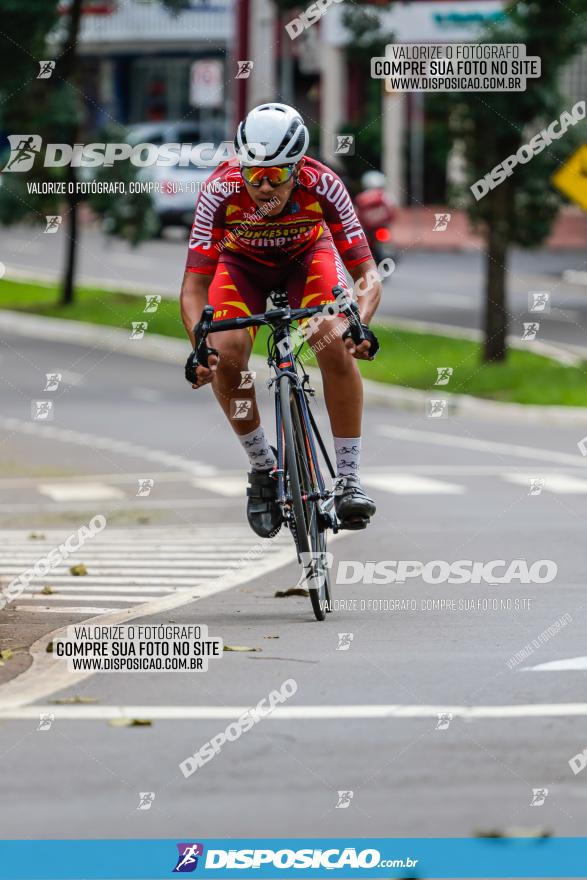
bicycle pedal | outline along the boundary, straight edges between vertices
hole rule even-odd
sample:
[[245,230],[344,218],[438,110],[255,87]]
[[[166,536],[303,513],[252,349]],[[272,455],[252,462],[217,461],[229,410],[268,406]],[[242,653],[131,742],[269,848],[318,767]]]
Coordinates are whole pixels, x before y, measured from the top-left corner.
[[356,518],[342,521],[341,521],[338,528],[342,530],[362,530],[366,528],[370,522],[370,518]]

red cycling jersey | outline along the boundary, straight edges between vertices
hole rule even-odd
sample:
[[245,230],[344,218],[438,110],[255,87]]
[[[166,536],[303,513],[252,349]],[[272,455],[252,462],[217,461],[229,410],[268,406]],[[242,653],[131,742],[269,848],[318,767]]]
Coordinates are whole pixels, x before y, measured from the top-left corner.
[[317,160],[305,156],[298,177],[298,182],[282,212],[277,216],[266,216],[247,194],[236,160],[222,163],[209,177],[205,187],[198,196],[190,239],[186,270],[207,275],[214,275],[220,255],[238,255],[272,268],[282,268],[318,242],[326,247],[333,242],[348,270],[372,257],[366,237],[354,210],[348,191],[336,173]]

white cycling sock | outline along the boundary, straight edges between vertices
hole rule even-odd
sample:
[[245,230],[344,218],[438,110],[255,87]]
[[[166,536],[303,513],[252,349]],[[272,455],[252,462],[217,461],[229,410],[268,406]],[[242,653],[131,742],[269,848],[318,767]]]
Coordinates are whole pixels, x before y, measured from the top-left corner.
[[359,475],[361,445],[361,437],[347,438],[333,437],[335,449],[337,472],[337,476],[342,476]]
[[249,459],[252,468],[256,470],[269,470],[276,466],[277,462],[273,452],[266,437],[263,427],[259,426],[258,428],[246,435],[239,435],[239,439]]

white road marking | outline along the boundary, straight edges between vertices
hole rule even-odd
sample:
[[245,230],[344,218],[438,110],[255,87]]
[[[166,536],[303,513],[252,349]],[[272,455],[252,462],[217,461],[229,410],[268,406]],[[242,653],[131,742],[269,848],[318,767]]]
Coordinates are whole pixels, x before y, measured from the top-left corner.
[[[587,494],[587,480],[579,478],[566,474],[547,473],[549,474],[540,474],[539,478],[545,481],[543,491],[561,494]],[[521,474],[504,474],[502,478],[507,482],[529,487],[531,478],[527,475]],[[539,477],[536,473],[534,476]]]
[[465,486],[433,479],[415,474],[406,473],[400,474],[392,474],[381,472],[379,474],[363,473],[362,478],[363,483],[374,488],[396,494],[408,495],[435,494],[463,494],[467,491]]
[[[392,718],[397,720],[436,719],[438,715],[450,713],[453,717],[468,720],[534,719],[541,717],[562,717],[587,716],[587,703],[556,703],[548,704],[468,706],[432,705],[307,705],[277,707],[266,719],[273,721],[288,721],[301,720],[316,721],[348,719],[382,720]],[[64,705],[47,704],[0,708],[0,720],[37,720],[41,714],[53,713],[56,720],[104,720],[122,718],[160,720],[189,720],[212,721],[233,720],[249,710],[251,706],[169,706],[147,705],[113,706],[101,705]]]
[[75,614],[83,614],[85,615],[92,614],[96,615],[106,613],[109,609],[105,608],[84,606],[62,607],[38,606],[19,606],[17,605],[14,610],[18,612],[42,613]]
[[247,485],[247,480],[245,475],[240,473],[237,475],[215,476],[213,480],[207,479],[195,479],[191,481],[195,488],[202,489],[208,492],[220,494],[227,497],[244,497]]
[[108,451],[116,453],[120,453],[152,461],[199,476],[211,475],[216,473],[216,467],[192,460],[160,450],[153,449],[134,443],[58,427],[48,423],[40,423],[36,421],[27,422],[11,417],[0,417],[0,429],[20,432]]
[[525,667],[520,671],[587,671],[587,656],[580,656],[578,657],[565,659],[543,663],[535,666]]
[[396,439],[454,447],[494,453],[509,456],[528,458],[557,462],[581,468],[587,467],[587,459],[582,459],[578,451],[574,454],[564,453],[527,446],[483,440],[438,432],[404,428],[387,425],[381,425],[379,429],[379,433]]
[[85,482],[77,484],[69,482],[70,483],[46,483],[38,485],[38,492],[58,502],[67,501],[116,499],[125,498],[126,496],[124,492],[117,488],[103,483],[91,483]]

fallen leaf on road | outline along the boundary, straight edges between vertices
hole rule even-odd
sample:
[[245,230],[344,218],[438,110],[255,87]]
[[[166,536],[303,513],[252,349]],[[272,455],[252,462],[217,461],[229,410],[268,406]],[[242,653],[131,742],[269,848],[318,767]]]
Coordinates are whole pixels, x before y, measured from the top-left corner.
[[54,593],[53,588],[47,585],[43,587],[43,589],[39,592],[44,595],[49,595]]
[[28,535],[29,539],[33,540],[37,539],[42,540],[40,539],[45,539],[45,535],[41,533],[37,533],[33,532]]
[[83,696],[74,695],[76,696],[67,697],[53,700],[49,701],[54,704],[64,705],[69,704],[83,704],[94,703],[98,702],[96,698]]
[[257,647],[237,646],[224,645],[223,650],[229,652],[258,652],[263,649]]
[[277,639],[281,637],[278,635],[268,635],[263,638],[270,639]]
[[284,591],[276,591],[274,597],[276,598],[280,598],[292,596],[301,596],[308,597],[309,593],[306,589],[294,587]]
[[130,727],[151,726],[153,721],[146,719],[117,718],[116,718],[108,719],[108,725],[116,727]]
[[69,570],[71,575],[76,576],[83,576],[87,575],[87,569],[85,565],[80,563],[75,565],[71,566]]

